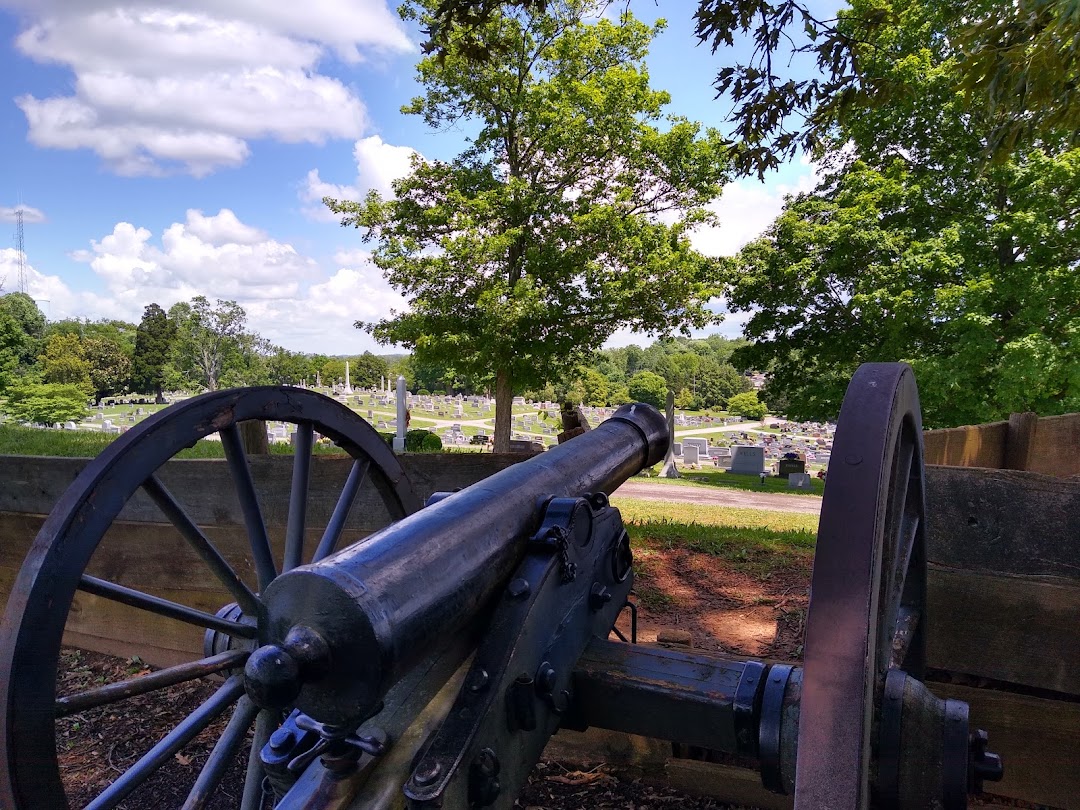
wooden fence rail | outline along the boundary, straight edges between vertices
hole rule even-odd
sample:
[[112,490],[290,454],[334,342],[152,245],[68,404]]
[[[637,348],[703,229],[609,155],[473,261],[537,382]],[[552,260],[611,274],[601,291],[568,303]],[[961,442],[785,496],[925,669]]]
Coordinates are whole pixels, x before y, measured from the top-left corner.
[[[990,787],[997,794],[1060,808],[1080,808],[1080,614],[1080,481],[1018,471],[928,467],[928,654],[930,666],[951,682],[931,685],[939,695],[960,697],[972,703],[972,717],[989,730],[993,747],[1006,758],[1006,780]],[[193,563],[189,566],[163,541],[162,518],[152,503],[135,496],[92,560],[90,572],[213,612],[230,598]],[[46,514],[87,461],[83,459],[0,457],[0,601],[5,600],[13,579]],[[69,643],[117,655],[139,655],[149,662],[167,666],[201,649],[201,632],[150,616],[138,626],[131,623],[132,610],[80,593],[69,619]],[[242,517],[223,460],[170,461],[160,472],[162,480],[239,570],[251,567]],[[521,459],[488,454],[405,455],[402,462],[420,497],[468,485]],[[286,456],[251,458],[252,471],[273,542],[283,543],[292,461]],[[313,459],[309,516],[313,531],[327,519],[350,464],[349,459]],[[358,538],[384,523],[380,504],[373,498],[354,507],[346,532]],[[708,763],[688,763],[667,756],[665,768],[673,778],[701,779],[714,794],[721,782],[700,775]],[[760,806],[784,806],[761,794]],[[621,742],[629,750],[657,750]],[[743,775],[740,790],[754,787]]]
[[1009,420],[980,425],[928,431],[923,434],[927,464],[938,465],[1020,470],[1061,477],[1080,475],[1080,413],[1043,417],[1027,412],[1011,414]]

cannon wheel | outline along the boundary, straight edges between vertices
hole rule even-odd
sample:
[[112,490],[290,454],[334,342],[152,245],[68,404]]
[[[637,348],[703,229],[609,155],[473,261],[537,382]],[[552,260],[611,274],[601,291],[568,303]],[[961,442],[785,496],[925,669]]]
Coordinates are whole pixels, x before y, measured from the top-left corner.
[[[0,806],[14,810],[67,807],[55,747],[55,717],[79,709],[111,703],[135,690],[192,680],[210,673],[222,673],[220,689],[100,794],[88,807],[112,808],[140,786],[196,734],[232,708],[232,716],[194,786],[185,807],[197,807],[215,789],[227,765],[244,744],[252,722],[256,728],[242,805],[247,810],[261,806],[261,767],[256,755],[277,722],[270,712],[259,712],[244,694],[241,669],[252,646],[266,642],[265,611],[259,595],[278,574],[308,559],[303,550],[314,432],[328,437],[355,459],[324,533],[309,558],[317,561],[334,550],[360,488],[369,478],[393,520],[418,510],[419,503],[398,461],[377,432],[351,410],[327,397],[297,388],[262,387],[211,392],[160,411],[117,439],[83,469],[46,519],[14,584],[0,634]],[[67,615],[77,590],[208,629],[208,652],[204,659],[164,669],[151,676],[58,699],[55,688],[59,656]],[[214,615],[84,574],[93,552],[128,500],[140,489],[155,503],[235,601]],[[215,432],[220,436],[245,523],[255,573],[245,583],[163,485],[156,472],[180,450]],[[237,425],[246,419],[295,422],[297,431],[283,559],[275,560]]]
[[820,519],[806,630],[795,796],[797,810],[828,807],[834,810],[862,810],[870,804],[871,719],[889,669],[900,669],[921,680],[925,656],[925,613],[926,581],[924,472],[921,415],[914,373],[905,363],[861,365],[849,384],[838,420]]

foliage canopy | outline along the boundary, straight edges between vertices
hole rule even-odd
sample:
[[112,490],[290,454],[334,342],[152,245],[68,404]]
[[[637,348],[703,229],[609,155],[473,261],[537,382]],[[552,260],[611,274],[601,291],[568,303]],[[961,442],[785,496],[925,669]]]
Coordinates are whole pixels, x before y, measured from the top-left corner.
[[[718,195],[726,172],[720,135],[681,118],[663,117],[668,94],[650,88],[644,61],[650,42],[662,24],[651,28],[627,16],[616,25],[605,19],[587,25],[582,18],[593,8],[580,0],[550,1],[545,11],[505,9],[490,14],[477,29],[491,57],[477,62],[466,40],[452,38],[441,52],[423,59],[417,69],[425,92],[404,109],[437,129],[467,123],[476,127],[466,150],[451,162],[414,160],[412,174],[395,182],[393,199],[373,193],[362,202],[324,200],[346,225],[360,228],[364,241],[374,243],[373,261],[410,303],[410,310],[365,326],[381,341],[414,349],[419,360],[437,360],[468,376],[495,379],[497,451],[508,447],[511,396],[577,365],[619,327],[663,333],[716,321],[709,309],[711,262],[690,248],[688,230],[711,217],[705,206]],[[431,26],[439,6],[433,2],[406,5],[405,13]]]

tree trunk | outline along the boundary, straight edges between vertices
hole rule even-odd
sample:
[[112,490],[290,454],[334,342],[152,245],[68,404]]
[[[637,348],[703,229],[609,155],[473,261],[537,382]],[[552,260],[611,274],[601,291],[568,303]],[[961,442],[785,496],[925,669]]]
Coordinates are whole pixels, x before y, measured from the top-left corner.
[[512,419],[512,406],[513,394],[509,372],[503,368],[496,371],[495,402],[495,426],[493,451],[497,453],[507,453],[510,449],[510,438]]
[[266,423],[260,420],[248,420],[237,423],[245,452],[249,455],[269,455],[269,444]]

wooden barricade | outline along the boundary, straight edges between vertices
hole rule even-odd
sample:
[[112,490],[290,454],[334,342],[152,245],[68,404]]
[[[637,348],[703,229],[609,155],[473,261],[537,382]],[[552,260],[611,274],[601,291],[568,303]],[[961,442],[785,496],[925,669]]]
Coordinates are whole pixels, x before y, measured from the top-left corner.
[[[929,467],[928,472],[929,577],[928,581],[929,663],[935,671],[934,693],[969,701],[973,721],[990,732],[991,748],[1005,757],[1005,780],[987,787],[992,793],[1058,808],[1080,808],[1080,554],[1080,482],[1035,473],[955,467]],[[211,611],[230,600],[197,563],[162,541],[168,530],[149,500],[138,494],[127,506],[92,563],[91,572]],[[4,599],[32,540],[47,513],[87,460],[0,457],[0,600]],[[604,734],[601,738],[557,734],[552,752],[568,755],[575,744],[595,753],[594,759],[627,760],[684,788],[696,788],[723,800],[769,808],[787,807],[786,799],[763,792],[752,772],[673,758],[670,745]],[[175,628],[175,621],[131,623],[133,611],[80,593],[71,616],[69,642],[116,655],[139,655],[151,663],[169,665],[201,649],[201,631]],[[170,461],[160,474],[163,481],[239,570],[251,568],[243,520],[223,461]],[[402,461],[420,496],[467,485],[521,459],[487,454],[405,455]],[[271,455],[250,460],[272,541],[283,542],[292,459]],[[314,527],[325,523],[348,469],[349,460],[318,458],[313,460],[308,523]],[[381,505],[370,495],[354,507],[345,536],[359,537],[385,523]]]
[[1013,413],[1008,420],[980,425],[928,431],[924,434],[926,464],[1031,471],[1059,477],[1067,477],[1080,474],[1080,413],[1039,418],[1035,413]]

